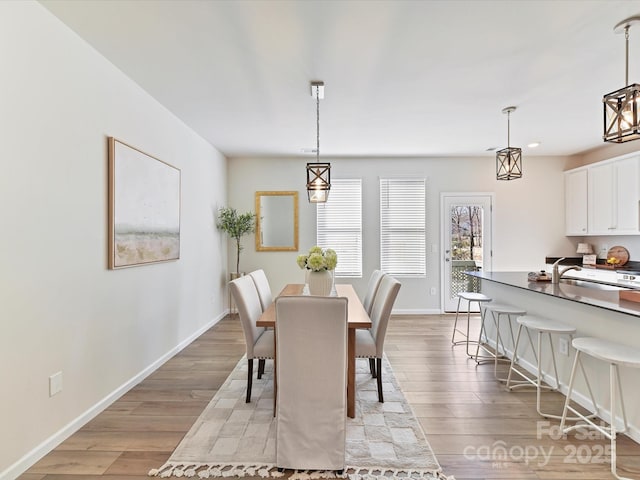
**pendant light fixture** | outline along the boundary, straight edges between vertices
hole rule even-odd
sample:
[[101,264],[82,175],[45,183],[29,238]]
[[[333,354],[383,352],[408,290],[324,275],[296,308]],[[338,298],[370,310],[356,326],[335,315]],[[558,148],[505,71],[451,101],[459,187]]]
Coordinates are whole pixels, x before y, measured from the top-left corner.
[[497,180],[510,180],[517,179],[522,177],[522,152],[521,148],[510,147],[510,114],[516,110],[516,106],[510,106],[503,109],[502,112],[507,114],[508,122],[508,147],[500,150],[496,153],[496,174]]
[[311,93],[316,99],[316,119],[317,133],[316,138],[317,142],[316,147],[316,162],[311,162],[306,164],[308,201],[311,203],[323,203],[327,201],[331,185],[330,182],[330,163],[324,162],[320,162],[319,131],[320,127],[319,112],[319,100],[324,97],[324,82],[319,81],[317,82],[311,82]]
[[603,140],[607,142],[622,143],[640,138],[640,115],[638,103],[640,99],[640,84],[629,84],[629,30],[632,25],[640,22],[640,16],[634,16],[619,22],[614,28],[614,33],[625,33],[625,87],[603,96],[604,114],[604,127]]

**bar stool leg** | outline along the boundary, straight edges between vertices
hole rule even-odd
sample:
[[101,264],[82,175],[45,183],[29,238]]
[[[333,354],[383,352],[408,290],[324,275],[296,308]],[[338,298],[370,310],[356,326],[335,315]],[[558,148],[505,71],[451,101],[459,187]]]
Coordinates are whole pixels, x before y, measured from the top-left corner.
[[481,363],[477,360],[480,358],[479,351],[482,341],[483,331],[486,339],[486,330],[485,325],[486,313],[487,309],[485,307],[484,310],[479,302],[478,306],[480,311],[481,322],[481,326],[477,342],[476,343],[477,346],[475,355],[470,353],[467,349],[467,355],[478,363]]
[[[496,314],[492,309],[491,313],[496,329],[496,348],[495,353],[492,353],[483,346],[482,338],[484,333],[486,340],[486,330],[485,323],[487,316],[487,308],[483,309],[481,304],[479,302],[479,306],[481,318],[481,327],[477,343],[476,352],[475,354],[466,353],[470,356],[469,357],[475,360],[478,365],[484,362],[494,361],[496,364],[494,368],[494,375],[496,375],[497,365],[498,356],[499,346],[501,343],[503,351],[506,351],[504,344],[500,335],[498,322],[500,313],[497,321]],[[480,348],[486,351],[489,355],[479,355]]]
[[[628,427],[623,397],[622,388],[619,375],[618,365],[612,363],[610,366],[610,387],[611,409],[610,439],[611,451],[611,472],[617,479],[624,480],[633,480],[626,477],[619,476],[617,472],[617,433],[623,433],[627,431]],[[617,388],[620,399],[621,412],[623,421],[623,427],[621,430],[617,430],[615,425],[616,419],[615,409],[616,401],[616,385],[617,383]]]
[[469,344],[470,324],[470,310],[471,300],[468,300],[467,305],[468,305],[467,310],[467,319],[466,340],[466,352],[468,356],[470,356],[469,351]]
[[460,307],[461,297],[458,297],[458,302],[456,311],[456,315],[454,323],[454,326],[452,334],[452,339],[451,341],[452,345],[457,345],[458,343],[457,344],[455,340],[455,336],[457,329],[458,317],[460,309]]
[[541,411],[541,392],[542,388],[548,388],[549,390],[556,391],[559,389],[559,379],[555,356],[555,353],[550,333],[546,332],[549,340],[551,356],[554,369],[555,381],[555,387],[545,387],[542,385],[541,372],[541,362],[542,358],[541,354],[542,342],[542,336],[544,332],[538,330],[538,348],[537,371],[537,413],[545,418],[561,419],[559,415],[548,414]]
[[[523,324],[519,324],[514,345],[514,352],[511,361],[508,376],[506,380],[506,387],[509,391],[519,387],[535,385],[537,384],[522,373],[515,369],[518,359],[518,349],[522,331],[525,327],[534,358],[538,366],[538,372],[540,368],[539,356],[536,353],[529,331]],[[524,380],[512,380],[512,376],[513,372],[517,373]]]
[[[578,351],[573,365],[569,387],[561,421],[560,428],[563,433],[567,433],[575,429],[584,427],[584,424],[576,425],[565,427],[565,423],[567,419],[567,412],[570,410],[578,415],[578,419],[583,419],[590,427],[601,433],[610,439],[611,461],[611,472],[616,479],[623,480],[635,480],[628,477],[620,476],[617,472],[617,433],[623,433],[627,431],[628,426],[621,385],[618,367],[616,364],[610,363],[610,388],[611,410],[611,421],[609,427],[603,427],[590,420],[595,414],[587,416],[582,415],[570,406],[570,397],[573,387],[577,367],[579,363],[589,389],[590,394],[592,394],[580,357],[580,351]],[[617,430],[616,425],[616,407],[617,399],[616,392],[619,396],[623,423],[622,429]],[[594,409],[597,413],[597,406],[593,397]]]
[[[563,414],[561,417],[560,430],[566,433],[579,427],[581,425],[576,425],[569,427],[565,427],[566,420],[583,420],[592,425],[599,431],[606,434],[599,425],[597,426],[591,422],[589,420],[598,416],[599,410],[583,365],[580,356],[580,351],[578,350],[575,357],[571,372],[565,404],[563,410]],[[572,407],[570,405],[571,394],[572,392],[578,365],[580,368],[589,393],[593,408],[593,413],[586,415],[580,413]],[[567,417],[567,411],[571,411],[577,415],[574,417]]]
[[[500,322],[501,315],[506,315],[509,326],[511,336],[512,344],[515,348],[515,343],[513,335],[513,331],[511,325],[511,313],[497,312],[490,310],[493,318],[496,331],[496,348],[494,356],[493,354],[494,364],[494,377],[501,382],[507,382],[508,378],[499,378],[497,372],[498,361],[511,362],[506,356],[506,348],[500,332],[499,322]],[[502,353],[500,353],[500,345],[502,345]]]
[[508,375],[506,385],[507,389],[511,390],[512,375],[514,368],[514,364],[517,363],[518,347],[523,326],[520,324],[518,328],[514,348],[514,350]]

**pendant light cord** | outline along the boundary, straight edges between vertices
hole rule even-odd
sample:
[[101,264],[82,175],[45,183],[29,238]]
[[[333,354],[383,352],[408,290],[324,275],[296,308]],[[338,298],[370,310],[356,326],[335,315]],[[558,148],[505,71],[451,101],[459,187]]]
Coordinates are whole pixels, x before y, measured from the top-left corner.
[[316,92],[317,114],[317,138],[316,155],[317,163],[319,163],[320,150],[319,145],[319,130],[320,126],[319,113],[319,86],[316,85]]
[[625,86],[628,86],[629,84],[628,78],[629,74],[629,31],[630,25],[626,25],[628,26],[625,26]]
[[510,148],[510,113],[512,112],[508,111],[507,113],[508,117],[508,148]]

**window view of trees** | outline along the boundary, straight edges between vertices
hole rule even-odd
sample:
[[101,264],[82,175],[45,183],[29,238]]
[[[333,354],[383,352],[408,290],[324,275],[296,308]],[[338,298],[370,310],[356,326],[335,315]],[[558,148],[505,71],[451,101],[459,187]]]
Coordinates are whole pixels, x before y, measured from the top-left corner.
[[483,236],[482,227],[482,221],[483,209],[479,206],[454,206],[451,210],[451,230],[452,252],[452,260],[474,260],[478,266],[482,266],[482,240]]

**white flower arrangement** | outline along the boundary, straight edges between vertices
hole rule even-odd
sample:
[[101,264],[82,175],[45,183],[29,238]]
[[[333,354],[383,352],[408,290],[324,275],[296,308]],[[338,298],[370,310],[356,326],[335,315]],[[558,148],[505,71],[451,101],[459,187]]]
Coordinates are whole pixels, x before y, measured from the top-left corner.
[[327,270],[334,270],[337,265],[337,255],[335,251],[331,249],[327,249],[323,250],[320,246],[313,246],[307,255],[302,254],[297,257],[296,262],[301,269],[306,269],[317,272]]

